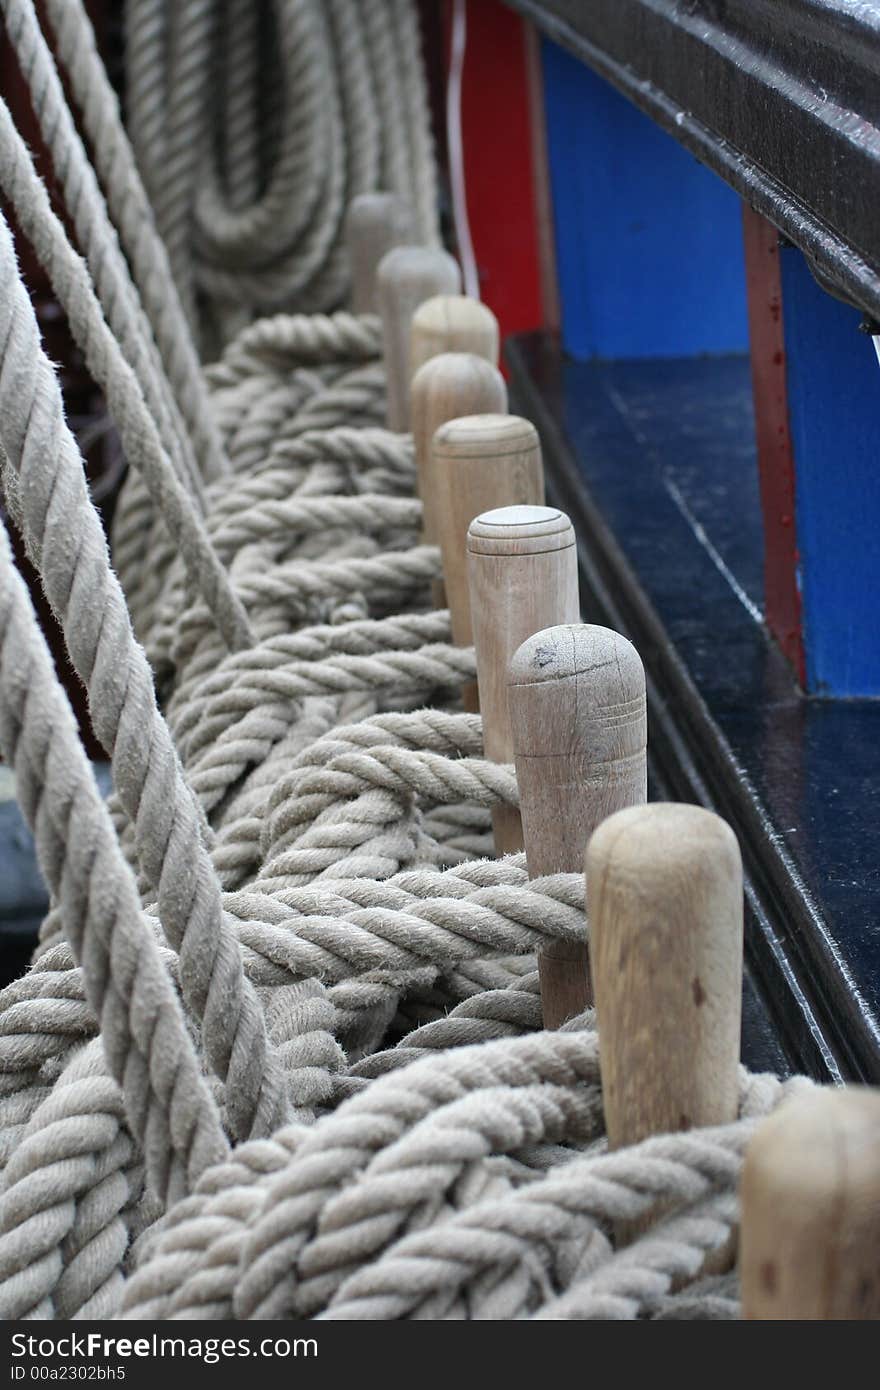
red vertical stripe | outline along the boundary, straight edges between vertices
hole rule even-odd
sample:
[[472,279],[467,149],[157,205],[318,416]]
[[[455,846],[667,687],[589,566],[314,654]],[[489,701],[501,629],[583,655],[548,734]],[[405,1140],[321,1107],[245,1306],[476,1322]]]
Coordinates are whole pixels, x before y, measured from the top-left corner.
[[463,75],[462,124],[468,211],[483,298],[499,319],[502,336],[541,327],[543,321],[533,147],[525,27],[522,19],[498,0],[469,0],[467,7],[467,43]]
[[800,593],[797,584],[798,553],[795,508],[795,469],[789,419],[778,239],[779,234],[769,222],[744,204],[743,218],[752,376],[760,483],[764,525],[765,604],[767,624],[804,684],[805,674]]

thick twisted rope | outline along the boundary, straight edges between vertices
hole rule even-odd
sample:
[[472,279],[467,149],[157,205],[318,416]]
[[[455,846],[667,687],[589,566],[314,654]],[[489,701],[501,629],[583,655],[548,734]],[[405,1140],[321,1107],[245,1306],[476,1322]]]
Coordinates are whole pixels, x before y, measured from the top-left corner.
[[[409,514],[394,516],[394,498],[407,489],[413,474],[411,441],[379,430],[364,430],[336,429],[326,433],[309,431],[290,443],[291,455],[252,475],[237,478],[215,502],[207,524],[212,532],[227,531],[227,553],[236,575],[255,574],[257,591],[265,571],[289,550],[305,558],[327,552],[325,538],[314,532],[288,536],[283,523],[267,532],[268,553],[261,554],[255,542],[236,547],[234,536],[248,540],[236,518],[245,517],[257,506],[285,500],[291,507],[321,497],[330,512],[335,498],[342,504],[336,519],[347,522],[345,493],[390,495],[387,514],[384,500],[377,515],[389,514],[388,538],[398,546],[407,538],[392,523],[417,517],[418,507],[408,500]],[[163,674],[162,684],[174,689],[174,698],[188,698],[198,690],[199,682],[217,667],[224,655],[206,611],[187,609],[185,625],[178,618],[189,602],[180,567],[174,563],[174,553],[156,533],[149,541],[150,571],[133,589],[154,668]],[[358,613],[344,611],[346,588],[339,592],[323,583],[319,573],[298,600],[314,610],[301,616],[339,622]],[[343,525],[331,528],[334,555],[380,554],[381,538],[378,533],[370,546],[357,530]],[[274,633],[289,630],[290,612],[282,603],[267,627],[268,607],[251,618],[261,642]],[[367,610],[351,581],[346,587],[357,608]],[[119,534],[116,530],[114,550],[119,559]],[[133,528],[139,548],[145,543]]]
[[[494,976],[480,963],[490,951],[497,960],[509,951],[528,952],[549,937],[568,940],[583,939],[583,893],[579,875],[565,875],[528,882],[522,858],[486,861],[439,873],[432,871],[408,872],[378,884],[367,879],[326,881],[308,888],[286,888],[270,896],[246,891],[225,896],[226,921],[241,942],[245,971],[257,987],[274,989],[293,980],[323,979],[340,1014],[336,1026],[350,1034],[355,1021],[342,1022],[341,1015],[353,1012],[362,1031],[366,1013],[394,1011],[401,996],[427,976],[435,980],[441,970],[475,969],[483,985],[461,983],[468,1000],[442,1023],[408,1034],[401,1047],[354,1067],[354,1074],[367,1076],[413,1059],[416,1048],[458,1045],[493,1036],[512,1036],[541,1025],[534,977],[512,978],[527,1008],[506,1006],[502,989],[498,1007],[489,993],[474,993]],[[65,947],[55,947],[41,955],[38,968],[0,993],[0,1073],[17,1087],[9,1101],[0,1101],[4,1139],[14,1147],[16,1125],[25,1124],[46,1093],[46,1083],[32,1080],[51,1058],[67,1058],[75,1047],[95,1034],[97,1022],[86,1002],[82,976]],[[506,1021],[500,1034],[492,1030],[496,1015]],[[176,979],[177,961],[164,957]]]
[[[750,1128],[792,1088],[742,1074],[739,1120],[718,1130],[663,1136],[609,1155],[605,1138],[595,1018],[589,1010],[554,1035],[542,1032],[534,954],[550,939],[582,941],[588,933],[580,874],[529,881],[522,856],[490,860],[489,808],[518,799],[512,769],[484,760],[480,718],[456,713],[458,687],[473,674],[473,654],[448,645],[448,615],[423,612],[438,555],[419,545],[411,441],[380,430],[383,386],[376,321],[339,314],[248,323],[254,307],[298,297],[301,308],[339,304],[348,278],[339,230],[345,196],[380,181],[409,191],[427,228],[435,198],[412,4],[300,0],[230,11],[211,0],[129,0],[129,20],[144,49],[131,57],[132,128],[188,313],[206,339],[235,337],[209,374],[213,423],[234,471],[205,489],[206,533],[232,592],[247,601],[252,645],[226,652],[207,607],[138,481],[121,504],[118,549],[190,782],[185,782],[124,610],[5,240],[0,255],[10,295],[0,310],[0,392],[8,497],[62,624],[115,769],[116,795],[105,811],[75,747],[70,720],[36,697],[47,671],[20,657],[32,635],[11,618],[0,642],[0,737],[15,744],[23,800],[32,812],[55,898],[34,970],[0,996],[0,1308],[10,1317],[192,1317],[673,1318],[735,1315],[735,1284],[701,1272],[736,1229],[736,1177]],[[114,333],[143,353],[143,379],[176,431],[181,425],[112,239],[105,253],[98,191],[62,112],[66,189]],[[25,22],[43,120],[58,115],[57,79]],[[64,60],[88,72],[91,36],[69,24]],[[175,992],[180,990],[215,1082],[200,1073]],[[191,1086],[172,1082],[187,1066],[211,1140],[196,1143]],[[278,53],[262,53],[259,19],[272,10]],[[128,153],[110,130],[101,175]],[[172,1055],[157,1017],[165,1007],[181,1038]],[[113,191],[112,208],[136,207],[140,187]],[[206,93],[221,92],[215,138],[208,128]],[[217,67],[219,18],[229,21],[229,53]],[[158,275],[147,237],[136,279]],[[254,116],[258,70],[265,90],[265,118]],[[9,14],[31,14],[25,0],[2,0]],[[643,1232],[626,1245],[619,1230],[637,1221]],[[220,1118],[240,1144],[229,1153]]]
[[124,1210],[139,1198],[142,1184],[134,1145],[123,1125],[122,1094],[108,1074],[102,1045],[97,1040],[77,1053],[36,1112],[5,1171],[0,1199],[0,1310],[5,1318],[109,1316],[118,1304],[124,1282],[121,1267],[129,1240]]
[[247,326],[228,344],[220,358],[205,369],[205,379],[214,391],[238,386],[255,376],[259,370],[265,373],[291,373],[299,367],[378,361],[382,352],[380,320],[377,315],[354,315],[345,311],[338,311],[331,315],[284,314],[262,318]]
[[[801,1080],[784,1087],[773,1077],[744,1080],[740,1121],[719,1129],[660,1136],[615,1153],[586,1154],[551,1170],[543,1181],[527,1184],[503,1200],[468,1207],[428,1232],[412,1232],[377,1260],[364,1264],[339,1286],[324,1316],[333,1318],[470,1317],[575,1316],[635,1316],[644,1310],[645,1294],[656,1296],[656,1287],[642,1290],[628,1311],[608,1309],[603,1283],[612,1286],[621,1264],[628,1267],[631,1293],[639,1286],[633,1276],[645,1269],[665,1275],[660,1289],[667,1291],[675,1275],[698,1272],[706,1253],[724,1246],[737,1213],[733,1194],[744,1148],[754,1130],[755,1120],[779,1103],[792,1089],[807,1084]],[[554,1264],[574,1236],[582,1249],[596,1230],[648,1218],[672,1204],[679,1208],[697,1205],[700,1217],[709,1217],[713,1224],[707,1233],[689,1213],[690,1231],[683,1231],[680,1219],[674,1223],[676,1237],[689,1236],[690,1257],[686,1264],[662,1228],[599,1266],[598,1274],[587,1273],[584,1289],[576,1282],[565,1300],[554,1301],[551,1291],[561,1272]],[[503,1304],[499,1308],[499,1282],[508,1282]],[[718,1200],[705,1204],[705,1197],[718,1193]]]
[[323,430],[309,430],[275,441],[263,463],[233,483],[213,500],[208,523],[213,531],[260,502],[289,500],[292,496],[351,495],[366,491],[396,496],[412,492],[415,480],[415,466],[411,439],[380,428],[338,426]]
[[392,691],[398,702],[404,693],[412,692],[413,703],[421,703],[429,692],[455,691],[465,679],[473,679],[474,663],[471,654],[441,645],[424,647],[419,652],[388,652],[382,662],[371,656],[341,656],[318,663],[289,663],[283,670],[275,672],[276,680],[266,679],[264,673],[252,683],[239,680],[226,698],[218,697],[197,726],[187,751],[187,769],[189,781],[206,811],[210,812],[252,767],[260,766],[287,733],[298,731],[312,709],[309,698],[365,692],[377,696]]
[[72,663],[86,686],[94,730],[111,755],[115,786],[134,828],[139,861],[158,893],[160,918],[171,945],[180,955],[184,997],[202,1024],[204,1044],[212,1068],[227,1082],[227,1107],[234,1134],[270,1129],[284,1109],[280,1070],[271,1056],[259,1007],[243,977],[237,946],[222,924],[218,886],[202,844],[200,820],[155,701],[149,668],[132,635],[122,594],[112,572],[100,523],[89,499],[77,447],[65,423],[57,380],[42,350],[32,306],[20,280],[8,228],[0,226],[0,280],[4,288],[0,310],[0,421],[25,542],[43,578],[46,595],[61,625]]
[[[275,692],[275,681],[284,682],[288,674],[315,672],[317,681],[332,680],[332,666],[353,657],[377,662],[376,676],[382,668],[383,654],[389,653],[392,660],[406,653],[417,657],[447,646],[450,631],[448,613],[443,611],[395,615],[382,619],[355,620],[344,624],[308,626],[295,633],[282,633],[261,644],[258,650],[231,654],[182,697],[177,691],[170,704],[168,717],[177,745],[185,758],[194,755],[220,731],[211,721],[225,715],[230,722],[252,710],[251,690],[258,701],[262,691]],[[374,668],[364,666],[364,680],[369,679]],[[451,661],[467,660],[466,652],[459,658],[456,652]],[[433,677],[434,668],[431,656],[426,656]]]
[[158,225],[168,252],[169,261],[192,331],[196,332],[195,284],[190,252],[192,232],[192,192],[201,162],[208,154],[208,108],[210,71],[201,56],[212,47],[216,16],[214,7],[201,0],[180,0],[168,9],[167,85],[163,159],[161,167],[161,183],[152,198]]
[[155,417],[163,445],[174,462],[181,480],[198,492],[199,475],[186,430],[170,390],[137,293],[132,282],[94,172],[74,126],[49,48],[43,37],[31,0],[3,0],[2,7],[7,34],[14,48],[44,140],[51,155],[53,169],[111,331],[135,373],[148,408]]
[[[603,1153],[596,1036],[588,1031],[488,1044],[415,1063],[401,1074],[376,1081],[308,1133],[279,1134],[288,1158],[277,1150],[259,1175],[239,1167],[217,1168],[150,1243],[126,1292],[126,1316],[329,1316],[334,1317],[471,1316],[576,1315],[553,1302],[560,1279],[581,1307],[596,1300],[627,1292],[631,1305],[613,1316],[641,1316],[676,1277],[696,1275],[706,1252],[723,1246],[736,1215],[731,1193],[754,1121],[791,1091],[772,1078],[743,1078],[739,1121],[720,1130],[659,1137],[611,1156]],[[607,1236],[613,1224],[667,1211],[671,1202],[676,1214],[620,1255]],[[494,1172],[503,1153],[518,1155],[518,1166]],[[654,1282],[645,1289],[644,1270]]]
[[214,0],[130,0],[127,8],[129,127],[143,178],[156,213],[182,300],[206,347],[227,338],[256,308],[268,313],[294,304],[308,311],[335,308],[348,292],[348,264],[343,238],[343,208],[356,194],[383,187],[413,200],[418,235],[423,242],[436,240],[436,188],[425,85],[414,6],[410,0],[380,0],[366,7],[353,0],[267,0],[246,17]]
[[0,540],[0,740],[5,758],[15,767],[18,797],[34,833],[41,868],[61,910],[65,932],[77,961],[82,964],[90,1002],[100,1022],[101,1035],[111,1072],[125,1090],[126,1110],[134,1135],[144,1148],[149,1181],[166,1202],[186,1192],[207,1165],[220,1159],[226,1148],[218,1116],[204,1083],[170,982],[150,931],[142,923],[135,883],[121,855],[107,813],[76,733],[76,728],[3,532]]
[[[156,504],[181,550],[187,568],[228,645],[234,648],[249,644],[251,636],[246,613],[203,529],[184,486],[174,472],[133,373],[101,313],[86,268],[70,246],[62,226],[51,210],[46,190],[36,174],[25,145],[14,128],[7,107],[0,102],[0,183],[15,209],[18,220],[47,272],[92,374],[102,386],[131,462],[140,470]],[[18,277],[13,263],[6,266],[6,275]]]
[[151,206],[165,153],[165,105],[167,98],[168,74],[166,54],[168,40],[165,7],[161,0],[125,0],[126,45],[125,52],[126,119],[132,146]]
[[[55,37],[55,52],[66,73],[74,99],[82,114],[83,124],[111,214],[132,269],[178,407],[192,435],[193,447],[205,480],[221,477],[227,470],[216,424],[213,420],[195,348],[172,278],[165,246],[156,230],[153,211],[141,180],[119,110],[118,100],[96,49],[94,34],[81,0],[46,0],[45,8]],[[139,97],[129,89],[130,111],[140,110]],[[148,33],[131,38],[149,44]],[[155,87],[147,96],[154,101],[157,94]]]

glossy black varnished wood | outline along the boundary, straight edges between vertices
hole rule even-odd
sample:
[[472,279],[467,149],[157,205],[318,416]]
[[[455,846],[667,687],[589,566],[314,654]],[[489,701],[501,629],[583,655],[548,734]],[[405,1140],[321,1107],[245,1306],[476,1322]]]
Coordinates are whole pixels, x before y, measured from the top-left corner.
[[508,346],[516,407],[535,421],[543,438],[549,493],[571,516],[579,535],[584,615],[626,631],[641,652],[648,674],[653,778],[658,794],[707,804],[731,821],[741,841],[747,876],[747,1047],[771,1064],[775,1037],[791,1064],[822,1080],[849,1078],[880,1082],[880,882],[876,828],[880,814],[880,701],[813,701],[799,693],[793,674],[761,623],[761,538],[747,361],[739,358],[604,364],[567,361],[549,336],[532,335]]
[[880,320],[880,222],[876,215],[880,181],[880,7],[869,0],[507,0],[553,40],[565,47],[613,84],[726,181],[807,253],[825,285]]

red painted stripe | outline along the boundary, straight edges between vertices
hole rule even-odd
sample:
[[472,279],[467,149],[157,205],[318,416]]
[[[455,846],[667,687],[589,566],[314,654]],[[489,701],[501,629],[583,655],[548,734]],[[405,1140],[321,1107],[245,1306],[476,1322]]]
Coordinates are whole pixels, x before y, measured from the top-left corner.
[[759,471],[764,527],[765,604],[767,624],[804,685],[805,677],[801,601],[797,581],[798,557],[795,503],[795,467],[789,421],[782,300],[777,229],[744,203],[743,221],[752,375]]
[[483,299],[498,317],[502,335],[539,328],[544,320],[541,289],[538,216],[535,194],[535,168],[525,27],[522,19],[498,0],[469,0],[467,7],[467,43],[463,75],[462,123],[468,210]]

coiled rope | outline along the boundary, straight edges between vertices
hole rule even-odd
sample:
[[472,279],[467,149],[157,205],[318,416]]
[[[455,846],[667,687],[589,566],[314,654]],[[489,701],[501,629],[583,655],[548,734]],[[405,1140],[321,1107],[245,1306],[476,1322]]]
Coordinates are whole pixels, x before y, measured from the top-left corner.
[[341,305],[349,285],[343,238],[343,212],[354,195],[381,187],[404,195],[412,204],[419,240],[436,240],[436,183],[415,9],[409,0],[380,0],[365,6],[353,0],[264,0],[244,8],[216,0],[128,0],[126,62],[129,126],[139,166],[168,253],[174,278],[190,321],[205,342],[224,341],[254,316],[291,308],[323,312]]
[[[379,183],[410,194],[424,235],[433,235],[434,183],[412,5],[290,1],[256,6],[129,0],[130,128],[176,284],[164,305],[165,250],[134,224],[142,196],[113,103],[105,142],[92,137],[103,202],[27,0],[1,0],[22,62],[37,92],[84,264],[73,252],[8,118],[0,116],[3,186],[44,259],[143,478],[122,500],[113,550],[146,654],[136,640],[5,226],[0,227],[0,432],[5,496],[58,619],[112,767],[114,796],[102,804],[4,535],[0,537],[0,745],[13,766],[53,901],[31,971],[0,994],[0,1311],[5,1317],[638,1318],[737,1316],[736,1276],[703,1272],[735,1229],[741,1155],[758,1119],[809,1082],[741,1074],[737,1121],[607,1151],[595,1016],[590,1009],[554,1033],[542,1030],[535,955],[548,942],[584,940],[583,875],[529,879],[522,855],[493,859],[490,811],[518,803],[514,770],[483,757],[481,717],[461,712],[459,689],[475,675],[473,651],[452,645],[448,614],[429,608],[440,555],[422,543],[411,439],[382,429],[384,387],[377,320],[338,309],[346,286],[339,222],[350,193]],[[51,0],[48,10],[88,135],[102,119],[86,88],[97,58],[77,0]],[[201,332],[229,340],[188,402],[195,351],[173,352],[179,305]],[[210,141],[207,93],[222,91],[216,141]],[[294,300],[301,313],[249,321]],[[619,1223],[639,1223],[640,1234],[623,1241]]]

